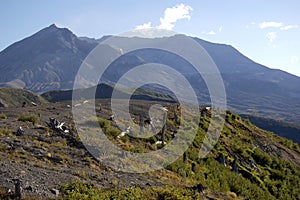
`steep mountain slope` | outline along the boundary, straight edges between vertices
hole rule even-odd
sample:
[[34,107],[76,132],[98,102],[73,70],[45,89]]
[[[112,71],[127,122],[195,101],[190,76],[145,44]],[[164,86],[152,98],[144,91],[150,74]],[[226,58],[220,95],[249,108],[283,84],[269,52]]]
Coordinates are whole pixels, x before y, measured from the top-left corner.
[[67,29],[57,28],[54,24],[25,39],[11,45],[0,53],[0,68],[1,73],[6,75],[0,77],[0,82],[2,86],[21,87],[32,91],[39,92],[57,89],[67,89],[72,88],[73,81],[78,68],[85,57],[92,50],[95,45],[86,41],[80,40],[72,32]]
[[222,75],[226,89],[227,98],[230,109],[240,113],[247,113],[251,115],[255,114],[261,116],[269,118],[279,119],[299,124],[300,102],[300,78],[291,74],[280,70],[268,68],[249,59],[231,46],[211,43],[197,38],[194,39],[204,47],[213,59],[220,71]]

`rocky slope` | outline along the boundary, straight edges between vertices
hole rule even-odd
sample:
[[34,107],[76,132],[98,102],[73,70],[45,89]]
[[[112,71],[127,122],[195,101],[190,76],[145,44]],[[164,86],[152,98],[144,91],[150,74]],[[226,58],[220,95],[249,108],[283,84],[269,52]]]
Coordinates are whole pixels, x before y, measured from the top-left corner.
[[[300,198],[300,148],[297,144],[256,127],[239,116],[228,111],[226,115],[226,122],[219,140],[215,147],[206,158],[200,159],[198,153],[210,120],[209,116],[200,118],[198,133],[186,154],[162,170],[143,174],[129,174],[116,171],[100,163],[85,149],[77,135],[73,123],[70,102],[59,102],[33,106],[29,105],[6,108],[0,108],[1,117],[0,122],[0,198],[7,194],[7,189],[14,189],[12,179],[17,178],[21,180],[22,194],[24,198],[53,198],[57,196],[66,199],[103,199],[135,197],[142,199],[160,199],[164,198],[179,199],[293,199]],[[114,122],[108,120],[111,114],[109,100],[97,100],[97,107],[98,121],[105,129],[105,134],[116,144],[128,151],[145,152],[156,150],[161,148],[154,143],[158,140],[154,137],[145,140],[134,139],[126,136],[119,140],[116,136],[121,132]],[[170,103],[163,103],[169,110],[167,124],[166,139],[167,143],[171,141],[173,132],[177,125],[174,119],[173,111],[177,105]],[[62,122],[70,129],[70,134],[48,128],[49,117],[53,117]],[[146,111],[148,105],[159,102],[148,102],[136,100],[132,100],[132,117],[137,118],[134,113],[142,110]],[[21,126],[25,130],[21,134],[15,131]]]

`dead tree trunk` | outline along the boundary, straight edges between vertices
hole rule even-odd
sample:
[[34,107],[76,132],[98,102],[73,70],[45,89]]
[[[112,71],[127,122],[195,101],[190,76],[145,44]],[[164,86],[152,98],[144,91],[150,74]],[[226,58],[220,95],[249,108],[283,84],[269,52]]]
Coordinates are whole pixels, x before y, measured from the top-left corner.
[[239,173],[237,162],[237,158],[235,158],[233,162],[233,167],[232,165],[233,170],[235,173]]
[[186,165],[188,162],[188,160],[186,152],[184,152],[183,157],[183,161]]
[[141,114],[140,116],[140,133],[144,133],[144,120]]
[[178,123],[179,125],[179,119],[176,111],[174,111],[174,119],[177,125]]
[[196,164],[194,163],[192,163],[192,170],[195,174],[196,172]]
[[163,121],[162,134],[162,146],[164,146],[165,137],[166,125],[167,113],[164,113]]
[[13,179],[15,186],[15,192],[14,197],[15,195],[15,200],[21,200],[21,183],[20,179]]

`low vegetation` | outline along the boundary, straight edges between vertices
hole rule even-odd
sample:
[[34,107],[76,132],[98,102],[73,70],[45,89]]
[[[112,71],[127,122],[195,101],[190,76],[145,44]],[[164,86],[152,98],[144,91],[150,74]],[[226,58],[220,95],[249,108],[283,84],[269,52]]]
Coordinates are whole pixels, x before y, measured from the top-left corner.
[[[219,192],[224,195],[221,199],[234,199],[238,198],[245,199],[300,199],[300,169],[296,162],[291,162],[285,157],[279,157],[275,154],[280,154],[279,149],[267,152],[268,145],[285,145],[280,148],[293,149],[297,153],[298,145],[288,140],[277,136],[269,132],[264,131],[252,125],[250,121],[242,119],[240,116],[227,111],[226,118],[226,122],[219,141],[207,158],[200,159],[198,153],[207,129],[210,122],[210,118],[200,118],[199,129],[193,143],[186,152],[187,158],[182,157],[165,168],[173,173],[178,174],[181,180],[179,186],[157,187],[138,187],[121,189],[111,188],[106,190],[93,187],[82,183],[72,184],[68,184],[63,187],[64,194],[67,198],[92,199],[131,199],[130,196],[136,199],[204,199],[203,194],[190,189],[191,186],[196,185],[200,183],[208,187],[207,194],[212,191]],[[101,127],[104,128],[106,134],[111,135],[109,130],[111,126],[108,120],[98,119]],[[147,147],[146,145],[139,145],[140,152],[145,152]],[[224,155],[225,163],[221,163],[218,159],[219,155]],[[233,166],[234,160],[237,160],[237,165],[238,171],[234,171]],[[123,141],[124,144],[129,143],[129,141]],[[169,119],[169,124],[173,123]]]
[[261,128],[265,130],[267,130],[273,132],[278,135],[289,139],[296,143],[300,144],[300,126],[294,124],[268,118],[263,118],[258,116],[246,115],[242,115],[243,118],[248,118],[252,123]]
[[[4,127],[0,129],[0,151],[8,156],[4,160],[11,159],[18,163],[26,164],[31,163],[34,167],[51,170],[55,169],[59,172],[68,171],[68,175],[75,177],[74,181],[68,183],[64,182],[60,189],[60,199],[210,199],[300,199],[300,149],[298,145],[290,140],[282,138],[270,132],[258,128],[249,121],[227,110],[226,115],[226,121],[217,144],[205,158],[199,158],[199,151],[211,121],[209,117],[200,117],[199,124],[191,124],[181,118],[182,126],[195,127],[199,126],[195,138],[185,154],[170,164],[163,170],[157,171],[144,175],[146,180],[154,180],[160,184],[155,185],[149,184],[136,184],[135,181],[140,179],[136,177],[133,185],[119,183],[126,180],[118,177],[125,175],[121,173],[115,178],[106,175],[114,170],[103,166],[80,145],[78,136],[71,137],[67,134],[59,133],[51,129],[39,128],[35,125],[29,132],[25,129],[25,134],[19,136],[9,129]],[[147,152],[156,150],[162,147],[157,142],[161,133],[146,139],[134,138],[126,135],[118,139],[121,131],[107,114],[87,120],[84,124],[88,127],[100,126],[109,139],[117,145],[128,151],[137,152]],[[168,113],[167,128],[165,138],[166,143],[171,142],[173,135],[173,130],[179,126],[173,119],[173,112]],[[15,120],[35,124],[41,123],[39,117],[30,112],[22,114]],[[58,113],[58,109],[50,105],[48,110]],[[100,188],[99,183],[103,184],[107,180],[106,186]],[[183,129],[185,134],[194,129]],[[65,124],[72,128],[71,122]],[[202,185],[200,189],[195,186]]]
[[7,117],[4,113],[0,113],[0,119],[7,119]]
[[0,88],[0,96],[3,101],[6,105],[7,106],[22,106],[22,105],[24,102],[29,105],[32,103],[30,102],[34,102],[38,104],[45,103],[46,101],[44,98],[34,93],[23,89],[9,88]]
[[12,134],[12,131],[6,128],[0,128],[0,136],[7,136]]
[[[122,188],[124,189],[118,188],[117,184],[112,187],[113,188],[105,189],[97,188],[85,183],[76,182],[74,183],[69,183],[62,187],[62,190],[65,196],[65,197],[61,199],[74,199],[91,200],[89,199],[114,200],[120,199],[124,200],[137,199],[151,200],[151,199],[155,200],[160,199],[180,200],[191,199],[189,200],[198,199],[206,199],[204,195],[192,188],[185,187],[165,186],[167,187],[157,186],[148,186],[138,187]],[[226,199],[235,199],[229,195],[225,195]],[[217,197],[220,196],[216,194],[213,196]]]
[[37,125],[39,122],[39,118],[38,116],[24,113],[22,113],[18,118],[17,120],[19,121],[26,122],[30,122],[34,125]]

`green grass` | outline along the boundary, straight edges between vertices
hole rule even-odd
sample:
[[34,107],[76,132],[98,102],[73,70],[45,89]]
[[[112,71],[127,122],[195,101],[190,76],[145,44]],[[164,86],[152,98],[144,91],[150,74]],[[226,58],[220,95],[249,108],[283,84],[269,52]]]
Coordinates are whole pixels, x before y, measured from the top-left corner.
[[22,113],[18,118],[17,120],[19,121],[26,122],[30,122],[34,125],[38,124],[39,122],[39,117],[35,115],[28,114]]
[[[237,194],[239,198],[252,199],[300,199],[300,170],[293,163],[286,161],[282,158],[275,157],[259,148],[254,148],[257,143],[256,137],[264,136],[274,143],[281,144],[288,149],[296,149],[299,147],[291,141],[277,136],[269,132],[256,128],[250,121],[241,119],[241,117],[227,110],[226,122],[222,132],[222,136],[206,159],[200,159],[198,154],[210,122],[210,118],[200,118],[198,132],[193,143],[186,152],[188,159],[187,163],[183,162],[183,157],[179,158],[171,164],[166,167],[166,169],[181,176],[185,186],[201,183],[205,185],[210,189],[225,194]],[[172,189],[172,185],[167,188],[143,188],[141,192],[139,188],[120,190],[118,194],[110,191],[111,194],[107,196],[99,196],[104,199],[117,199],[119,194],[125,195],[129,194],[146,200],[149,196],[163,199],[175,199],[186,198],[179,195]],[[147,152],[145,143],[149,142],[149,140],[140,140],[133,139],[121,141],[129,146],[128,150],[135,152]],[[97,121],[107,135],[115,136],[114,129],[108,120],[98,118]],[[239,158],[238,164],[239,170],[239,174],[237,174],[230,169],[236,156]],[[217,160],[218,154],[222,154],[227,158],[228,162],[226,167],[220,164]],[[83,198],[80,193],[72,194],[74,198]],[[259,170],[259,172],[252,166],[246,162],[255,164]],[[174,125],[173,121],[168,118],[168,125]],[[188,194],[187,190],[178,188],[182,192]],[[102,195],[107,194],[107,190],[101,190]],[[170,134],[167,130],[166,139]],[[193,172],[192,167],[192,162],[195,167]],[[182,121],[183,125],[188,122]],[[87,194],[88,198],[93,198]]]
[[0,136],[5,136],[13,134],[12,133],[12,131],[6,128],[0,128]]
[[125,200],[146,199],[144,200],[153,199],[166,199],[173,200],[198,199],[202,199],[201,194],[195,191],[188,188],[180,187],[169,186],[161,187],[157,186],[147,187],[131,187],[122,189],[118,188],[117,184],[112,188],[108,189],[104,189],[93,187],[92,185],[83,183],[76,182],[72,182],[67,184],[62,187],[63,197],[60,199],[76,199],[87,200],[94,199],[94,200],[98,199],[105,200],[116,200],[118,199]]
[[108,136],[111,136],[113,138],[117,137],[120,133],[121,132],[118,128],[111,126],[110,121],[99,117],[97,118],[92,118],[84,122],[84,125],[91,126],[91,127],[95,127],[100,126],[105,134]]
[[28,105],[29,104],[32,102],[38,103],[38,104],[46,102],[46,100],[40,96],[34,93],[23,89],[9,88],[0,88],[0,95],[2,100],[9,106],[21,106],[25,101]]

